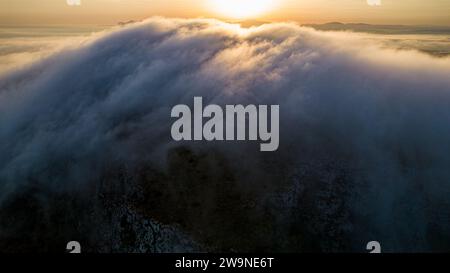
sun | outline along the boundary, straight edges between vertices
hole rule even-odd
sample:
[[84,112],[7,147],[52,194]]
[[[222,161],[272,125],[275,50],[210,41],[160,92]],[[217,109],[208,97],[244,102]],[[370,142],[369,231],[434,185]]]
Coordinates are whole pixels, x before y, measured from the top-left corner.
[[237,19],[242,19],[256,17],[260,16],[274,8],[274,0],[209,0],[210,8],[215,12],[221,15]]

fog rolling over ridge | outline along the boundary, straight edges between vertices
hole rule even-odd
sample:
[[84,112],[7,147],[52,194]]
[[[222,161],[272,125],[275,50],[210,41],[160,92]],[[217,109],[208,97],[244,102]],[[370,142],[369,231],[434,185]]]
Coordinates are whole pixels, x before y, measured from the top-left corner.
[[[325,251],[364,251],[367,241],[380,240],[385,251],[450,251],[450,125],[450,58],[433,58],[420,52],[385,49],[349,33],[327,33],[291,24],[269,24],[247,29],[213,20],[152,19],[96,35],[78,46],[69,48],[22,69],[0,75],[0,219],[0,251],[57,251],[74,238],[83,242],[86,250],[103,252],[240,251]],[[192,105],[193,96],[202,96],[205,104],[280,104],[280,146],[277,152],[263,154],[253,142],[173,142],[170,136],[170,108],[180,103]]]

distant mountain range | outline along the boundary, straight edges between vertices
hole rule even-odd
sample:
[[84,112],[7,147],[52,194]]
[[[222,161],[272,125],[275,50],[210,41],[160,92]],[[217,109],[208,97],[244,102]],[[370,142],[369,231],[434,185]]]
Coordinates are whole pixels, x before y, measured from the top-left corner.
[[[318,30],[327,31],[342,31],[363,32],[368,33],[393,35],[398,34],[420,34],[427,35],[425,34],[434,35],[450,35],[450,26],[438,26],[416,25],[380,25],[361,23],[352,23],[330,22],[329,23],[319,24],[301,24],[302,26],[311,27]],[[231,20],[227,23],[232,23],[239,24],[243,27],[249,27],[258,26],[271,23],[270,21],[254,20]],[[138,22],[140,21],[131,20],[124,22],[120,22],[117,24],[122,26]]]
[[450,26],[424,26],[394,25],[375,25],[360,23],[349,23],[331,22],[324,24],[304,24],[303,26],[311,27],[318,30],[329,31],[344,31],[363,32],[381,34],[433,34],[431,35],[440,34],[450,34]]
[[[350,23],[332,22],[322,24],[301,24],[302,26],[311,27],[318,30],[327,31],[345,31],[362,32],[378,34],[427,34],[434,35],[439,34],[450,35],[450,26],[438,26],[416,25],[377,25],[361,23]],[[239,23],[243,27],[249,27],[256,26],[271,23],[267,21],[253,20],[245,20],[243,21],[230,21],[230,23]]]

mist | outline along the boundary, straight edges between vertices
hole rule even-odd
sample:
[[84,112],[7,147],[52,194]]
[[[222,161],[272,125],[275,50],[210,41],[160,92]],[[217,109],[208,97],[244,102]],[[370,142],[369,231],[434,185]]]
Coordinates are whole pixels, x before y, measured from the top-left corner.
[[[450,249],[450,125],[450,57],[437,58],[412,50],[394,50],[349,33],[324,32],[288,23],[276,23],[246,28],[213,20],[152,18],[145,21],[98,34],[78,44],[0,76],[0,214],[9,218],[18,211],[25,217],[39,212],[39,221],[44,227],[28,236],[51,233],[59,225],[53,225],[53,212],[66,197],[73,198],[71,205],[62,207],[82,218],[65,220],[60,235],[85,233],[93,251],[147,251],[141,243],[149,238],[137,225],[149,220],[154,225],[174,228],[177,235],[151,251],[235,250],[240,251],[364,251],[367,241],[379,240],[387,252],[441,251]],[[195,96],[203,97],[204,104],[280,105],[280,147],[275,153],[261,153],[254,142],[174,142],[170,135],[172,107],[179,104],[191,105]],[[107,239],[98,234],[106,230],[115,230],[126,209],[134,215],[126,218],[137,238],[126,245],[120,228],[112,235],[114,246],[99,248]],[[28,223],[18,220],[0,225],[0,241],[6,242],[15,236],[15,229],[27,231]],[[16,200],[33,200],[33,210],[24,211]],[[73,230],[71,221],[78,221],[83,228]],[[105,212],[119,215],[106,221]],[[99,222],[97,226],[89,226],[95,215]]]

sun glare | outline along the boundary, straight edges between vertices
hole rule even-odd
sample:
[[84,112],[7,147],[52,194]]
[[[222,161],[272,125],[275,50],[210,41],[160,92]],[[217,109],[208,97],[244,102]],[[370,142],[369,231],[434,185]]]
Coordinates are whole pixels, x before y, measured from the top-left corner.
[[209,0],[212,10],[217,13],[225,16],[238,19],[242,19],[256,17],[260,16],[269,11],[274,7],[274,0]]

